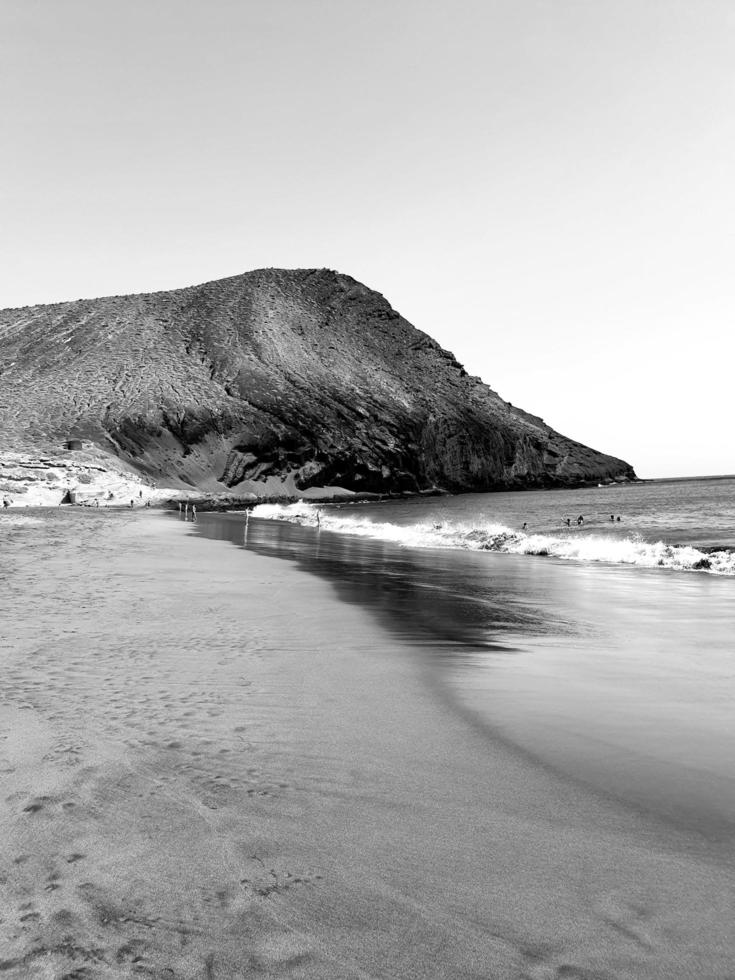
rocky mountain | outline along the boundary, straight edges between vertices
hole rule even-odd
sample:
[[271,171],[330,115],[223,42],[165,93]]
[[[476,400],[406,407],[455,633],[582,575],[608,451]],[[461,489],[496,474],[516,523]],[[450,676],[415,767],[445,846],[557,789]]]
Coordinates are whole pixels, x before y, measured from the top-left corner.
[[0,311],[0,449],[48,453],[73,437],[110,453],[149,482],[234,494],[294,494],[315,486],[343,487],[355,491],[412,491],[438,487],[453,491],[559,486],[636,479],[630,464],[566,439],[538,418],[510,405],[478,378],[469,376],[453,355],[401,317],[382,296],[346,275],[330,271],[265,269],[180,290],[70,302]]

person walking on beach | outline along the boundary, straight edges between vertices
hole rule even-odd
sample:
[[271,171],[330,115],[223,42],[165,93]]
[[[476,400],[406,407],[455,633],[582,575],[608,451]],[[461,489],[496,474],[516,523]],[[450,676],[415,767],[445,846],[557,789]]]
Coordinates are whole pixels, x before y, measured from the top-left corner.
[[567,527],[569,527],[571,526],[571,522],[569,517],[568,519],[567,517],[566,522]]
[[527,522],[524,522],[522,526],[522,531],[525,532],[526,532],[527,528]]
[[188,500],[185,504],[184,515],[184,520],[188,522]]
[[196,504],[192,504],[192,521],[196,523],[197,517]]
[[613,522],[614,520],[614,515],[611,514],[610,517],[610,521]]
[[581,514],[577,519],[577,525],[580,526],[584,523],[584,518]]

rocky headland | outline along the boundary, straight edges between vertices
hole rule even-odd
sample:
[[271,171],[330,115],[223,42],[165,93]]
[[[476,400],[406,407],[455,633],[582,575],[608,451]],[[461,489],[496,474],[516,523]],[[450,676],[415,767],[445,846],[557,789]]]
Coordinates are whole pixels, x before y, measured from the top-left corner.
[[0,311],[0,490],[16,503],[57,503],[70,491],[83,497],[148,495],[199,494],[214,498],[282,497],[339,492],[402,493],[440,489],[453,492],[569,486],[636,479],[631,465],[561,436],[539,418],[512,406],[478,378],[470,376],[454,356],[399,315],[382,295],[335,271],[263,269],[189,288],[141,295],[111,297]]

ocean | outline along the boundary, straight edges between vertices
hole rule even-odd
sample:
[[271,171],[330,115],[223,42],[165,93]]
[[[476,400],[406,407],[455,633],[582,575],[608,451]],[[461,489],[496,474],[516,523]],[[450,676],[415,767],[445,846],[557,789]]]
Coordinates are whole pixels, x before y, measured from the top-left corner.
[[387,631],[414,650],[427,681],[446,703],[485,733],[550,770],[663,821],[687,835],[694,847],[724,849],[729,861],[735,825],[735,727],[731,718],[735,692],[735,477],[660,481],[573,490],[478,494],[334,505],[259,505],[250,514],[200,515],[199,534],[228,539],[246,549],[295,562],[301,569],[328,581],[340,601],[361,606]]

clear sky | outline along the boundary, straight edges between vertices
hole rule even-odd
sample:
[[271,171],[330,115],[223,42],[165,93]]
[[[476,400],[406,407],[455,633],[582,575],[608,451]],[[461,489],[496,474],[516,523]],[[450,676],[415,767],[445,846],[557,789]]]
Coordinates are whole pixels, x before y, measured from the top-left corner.
[[569,436],[630,461],[643,477],[734,472],[735,272],[735,4],[729,0],[115,0],[0,0],[0,307],[180,287],[264,266],[337,268],[383,293],[404,316],[431,335],[511,402],[537,414]]

